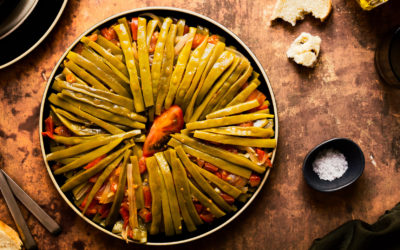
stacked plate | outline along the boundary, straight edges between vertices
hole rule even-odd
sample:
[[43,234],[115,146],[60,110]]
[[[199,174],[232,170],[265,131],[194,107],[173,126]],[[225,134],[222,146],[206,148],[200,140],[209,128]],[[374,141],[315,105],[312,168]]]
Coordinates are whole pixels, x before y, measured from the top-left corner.
[[55,25],[64,9],[68,0],[41,1],[37,0],[0,0],[0,69],[12,64],[22,58],[39,45],[50,32]]
[[1,0],[0,5],[0,40],[6,37],[10,34],[22,24],[31,13],[34,9],[38,2],[38,0],[21,0],[17,1],[5,0]]

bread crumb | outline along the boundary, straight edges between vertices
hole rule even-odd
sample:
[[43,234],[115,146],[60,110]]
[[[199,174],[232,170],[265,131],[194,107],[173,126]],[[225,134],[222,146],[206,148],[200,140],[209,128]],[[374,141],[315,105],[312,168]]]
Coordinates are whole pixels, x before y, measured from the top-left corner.
[[286,53],[288,58],[292,58],[298,64],[308,67],[314,67],[316,63],[318,55],[319,55],[320,49],[321,40],[319,36],[313,36],[309,33],[303,32],[300,36],[296,38],[289,48]]
[[21,249],[22,243],[22,242],[17,232],[2,221],[0,221],[0,249],[18,250]]
[[319,18],[322,22],[327,18],[332,8],[332,4],[331,0],[277,0],[271,19],[271,21],[275,20],[279,18],[290,23],[295,27],[297,20],[302,20],[306,14],[311,13],[315,18]]

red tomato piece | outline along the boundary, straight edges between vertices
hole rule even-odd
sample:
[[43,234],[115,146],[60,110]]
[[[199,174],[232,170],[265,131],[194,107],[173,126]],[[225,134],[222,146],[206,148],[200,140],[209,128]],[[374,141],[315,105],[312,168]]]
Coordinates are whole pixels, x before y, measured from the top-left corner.
[[95,159],[91,162],[90,162],[83,168],[85,169],[89,169],[93,167],[99,163],[102,159],[106,157],[106,154],[103,155]]
[[268,104],[263,104],[255,109],[260,110],[268,109],[269,108]]
[[270,159],[269,158],[268,156],[266,159],[265,165],[269,167],[272,167],[272,163]]
[[78,43],[73,50],[75,52],[79,54],[81,54],[83,50],[84,47],[82,43]]
[[218,36],[216,35],[211,35],[208,39],[208,43],[214,44],[218,44],[217,43],[219,40]]
[[170,134],[178,132],[182,129],[184,124],[183,115],[182,109],[176,105],[172,105],[169,109],[165,111],[159,116],[155,120],[146,139],[144,143],[143,150],[143,155],[147,157],[152,155],[157,152],[162,151],[165,146]]
[[113,41],[111,40],[115,40],[117,39],[117,35],[114,29],[113,28],[109,28],[105,27],[106,28],[101,29],[101,33],[103,37],[104,36],[107,40]]
[[45,132],[42,132],[43,137],[44,136],[47,136],[52,139],[54,139],[54,122],[51,116],[49,116],[45,121]]
[[57,135],[65,136],[68,137],[72,136],[72,133],[67,127],[63,126],[59,126],[55,128],[54,131]]
[[127,237],[129,238],[133,238],[133,232],[131,228],[129,226],[127,229]]
[[123,227],[126,228],[127,224],[128,226],[129,220],[129,210],[122,206],[121,206],[119,211],[123,219],[124,223]]
[[146,208],[150,209],[152,204],[152,198],[149,186],[145,185],[143,187],[144,200],[144,204],[145,208]]
[[139,168],[140,174],[142,174],[147,170],[146,161],[145,162],[146,157],[142,156],[139,161]]
[[[93,215],[97,213],[97,200],[93,199],[89,206],[88,207],[85,213],[87,215]],[[87,194],[85,198],[79,207],[82,212],[85,207],[87,202],[88,195],[90,194]]]
[[214,219],[214,217],[211,213],[207,212],[205,212],[199,215],[202,220],[207,223],[211,223]]
[[229,182],[236,187],[240,189],[240,188],[244,187],[247,183],[247,179],[246,179],[242,177],[231,174],[230,175],[228,178]]
[[100,205],[100,207],[98,213],[99,213],[101,218],[106,218],[108,215],[110,211],[110,204],[104,204]]
[[204,166],[202,167],[208,171],[213,173],[218,172],[219,169],[217,169],[219,168],[210,163],[206,162],[205,162]]
[[195,49],[196,48],[202,43],[206,36],[198,33],[196,33],[193,39],[192,45],[192,49]]
[[255,124],[254,123],[253,121],[248,121],[250,122],[247,122],[239,124],[239,126],[244,127],[251,127]]
[[186,25],[185,24],[184,29],[183,35],[184,35],[188,33],[189,33],[189,29],[190,29],[188,25]]
[[121,204],[121,207],[123,207],[127,210],[129,211],[129,207],[128,200],[126,198],[125,196],[125,198]]
[[221,172],[220,170],[221,179],[226,180],[224,181],[228,181],[228,179],[229,173],[224,170],[222,170]]
[[255,187],[259,185],[261,181],[261,179],[258,175],[254,174],[253,174],[250,176],[249,183],[251,187]]
[[205,163],[205,161],[201,159],[197,158],[194,160],[196,161],[198,166],[203,167]]
[[67,74],[66,77],[66,81],[70,83],[75,83],[77,81],[75,76],[72,74]]
[[137,39],[138,23],[138,18],[136,17],[135,17],[131,19],[130,25],[132,36],[132,38],[135,42]]
[[235,200],[232,196],[229,195],[224,193],[220,193],[220,196],[229,204],[233,204]]
[[153,53],[155,50],[156,45],[158,38],[159,32],[155,31],[157,32],[154,32],[151,38],[149,46],[149,53]]
[[264,101],[266,100],[266,96],[260,91],[256,89],[256,90],[253,91],[247,99],[246,101],[250,101],[256,99],[259,103],[260,106],[263,105]]
[[98,35],[95,33],[91,35],[90,34],[89,39],[92,41],[96,41],[98,39]]
[[263,149],[257,148],[256,147],[256,151],[258,158],[258,159],[261,163],[263,161],[266,155],[265,151],[261,150]]
[[202,204],[198,203],[194,203],[195,208],[198,214],[202,214],[201,213],[203,209],[204,208]]
[[88,196],[87,194],[86,196],[82,202],[81,203],[79,207],[82,211],[86,205]]
[[140,208],[138,215],[143,219],[145,223],[149,223],[152,219],[152,213],[146,208],[142,208],[141,210]]

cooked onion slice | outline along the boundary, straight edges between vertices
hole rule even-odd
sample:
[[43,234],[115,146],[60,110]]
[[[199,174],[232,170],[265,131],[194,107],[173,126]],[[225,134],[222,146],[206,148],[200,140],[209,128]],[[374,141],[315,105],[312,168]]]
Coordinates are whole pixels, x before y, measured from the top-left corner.
[[180,52],[188,41],[190,37],[188,32],[187,34],[186,34],[180,38],[175,46],[175,56],[179,55]]
[[127,164],[127,182],[128,186],[127,193],[128,191],[129,211],[129,224],[132,230],[138,227],[137,211],[136,202],[135,190],[133,176],[133,165],[131,164]]

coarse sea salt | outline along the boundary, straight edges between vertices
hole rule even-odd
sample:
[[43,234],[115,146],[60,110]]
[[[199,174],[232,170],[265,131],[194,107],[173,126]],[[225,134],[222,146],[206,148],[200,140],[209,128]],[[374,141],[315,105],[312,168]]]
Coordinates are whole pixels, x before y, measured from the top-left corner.
[[330,181],[332,181],[343,176],[343,174],[347,171],[348,167],[348,163],[344,155],[338,151],[333,149],[325,149],[318,154],[313,163],[313,171],[318,175],[320,179]]

